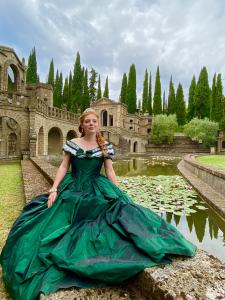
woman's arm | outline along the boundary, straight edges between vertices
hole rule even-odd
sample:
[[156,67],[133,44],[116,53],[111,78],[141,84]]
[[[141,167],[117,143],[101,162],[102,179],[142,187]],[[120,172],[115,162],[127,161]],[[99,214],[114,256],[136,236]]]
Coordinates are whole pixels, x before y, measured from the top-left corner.
[[52,187],[50,190],[50,191],[47,204],[49,209],[51,207],[55,200],[57,195],[57,188],[59,184],[64,177],[68,170],[70,165],[70,154],[66,152],[62,162],[60,166],[57,171],[55,179]]
[[113,168],[112,161],[111,159],[105,159],[104,162],[105,171],[106,175],[110,181],[114,183],[114,184],[118,186],[117,179],[116,181],[116,176],[115,172]]
[[66,174],[69,168],[70,164],[70,155],[69,153],[65,153],[64,157],[61,164],[60,165],[57,171],[55,179],[53,184],[52,189],[57,189],[57,188],[59,184]]

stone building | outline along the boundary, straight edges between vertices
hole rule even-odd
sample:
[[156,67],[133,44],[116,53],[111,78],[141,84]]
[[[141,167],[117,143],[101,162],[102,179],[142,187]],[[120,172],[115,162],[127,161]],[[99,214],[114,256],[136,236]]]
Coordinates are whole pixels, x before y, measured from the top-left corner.
[[[52,86],[44,83],[32,84],[26,84],[26,67],[24,59],[20,60],[15,51],[11,48],[0,46],[0,158],[14,157],[58,155],[62,152],[62,147],[66,140],[75,137],[79,135],[78,129],[79,115],[69,112],[65,106],[60,109],[53,106],[53,99]],[[106,98],[102,98],[91,105],[99,113],[100,129],[106,139],[113,143],[116,148],[123,152],[145,153],[149,133],[151,129],[151,117],[138,114],[128,114],[126,105],[111,100]]]

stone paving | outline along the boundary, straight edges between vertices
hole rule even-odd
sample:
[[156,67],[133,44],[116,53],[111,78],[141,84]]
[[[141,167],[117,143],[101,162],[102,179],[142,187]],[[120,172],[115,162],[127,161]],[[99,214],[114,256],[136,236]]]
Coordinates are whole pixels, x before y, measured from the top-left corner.
[[39,194],[47,192],[50,189],[51,185],[34,165],[30,160],[22,160],[21,163],[23,178],[24,187],[25,197],[26,202],[29,202],[31,199]]

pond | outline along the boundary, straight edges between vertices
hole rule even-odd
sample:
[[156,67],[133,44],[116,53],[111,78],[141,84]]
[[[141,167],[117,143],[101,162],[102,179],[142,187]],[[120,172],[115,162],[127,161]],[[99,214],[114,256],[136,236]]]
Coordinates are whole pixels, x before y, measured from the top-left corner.
[[180,159],[169,157],[158,157],[144,158],[138,157],[124,160],[117,160],[113,162],[114,169],[117,175],[118,181],[121,189],[127,192],[130,197],[137,203],[151,209],[176,227],[187,239],[191,241],[199,248],[204,250],[225,262],[225,221],[207,205],[192,188],[179,174],[176,166]]
[[153,210],[170,223],[174,225],[188,239],[194,243],[197,247],[205,250],[225,262],[225,221],[221,218],[208,206],[179,174],[176,166],[180,159],[168,157],[152,157],[151,159],[139,158],[135,158],[127,160],[115,161],[113,164],[115,171],[118,176],[118,180],[122,189],[126,191],[131,197],[136,202]]

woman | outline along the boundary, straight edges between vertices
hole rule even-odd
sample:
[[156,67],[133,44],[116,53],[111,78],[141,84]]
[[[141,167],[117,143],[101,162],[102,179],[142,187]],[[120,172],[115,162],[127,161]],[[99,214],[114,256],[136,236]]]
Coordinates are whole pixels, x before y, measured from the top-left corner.
[[[1,254],[0,259],[3,269],[3,278],[13,298],[19,300],[36,300],[40,292],[47,294],[54,292],[60,288],[75,287],[100,287],[120,283],[138,273],[145,268],[160,264],[172,263],[172,255],[182,255],[191,257],[195,255],[196,246],[186,240],[178,230],[151,210],[134,203],[132,199],[117,186],[116,177],[112,165],[114,150],[112,144],[104,141],[99,132],[97,115],[94,110],[88,109],[81,115],[79,129],[82,137],[67,141],[63,148],[65,155],[56,175],[53,185],[48,194],[42,194],[32,199],[30,203],[25,206],[21,214],[13,225]],[[105,168],[106,176],[100,175],[100,171],[103,164]],[[71,163],[72,172],[67,172]]]

